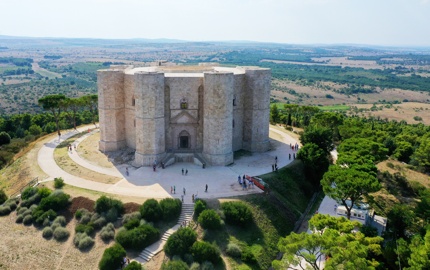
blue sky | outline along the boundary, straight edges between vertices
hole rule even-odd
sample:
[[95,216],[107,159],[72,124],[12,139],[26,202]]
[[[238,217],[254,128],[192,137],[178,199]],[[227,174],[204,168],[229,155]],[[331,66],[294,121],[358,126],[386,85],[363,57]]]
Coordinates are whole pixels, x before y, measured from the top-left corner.
[[337,44],[341,43],[401,46],[430,46],[430,0],[66,0],[0,0],[0,35],[47,37],[129,38],[168,38],[198,41],[217,40],[245,40],[299,44]]

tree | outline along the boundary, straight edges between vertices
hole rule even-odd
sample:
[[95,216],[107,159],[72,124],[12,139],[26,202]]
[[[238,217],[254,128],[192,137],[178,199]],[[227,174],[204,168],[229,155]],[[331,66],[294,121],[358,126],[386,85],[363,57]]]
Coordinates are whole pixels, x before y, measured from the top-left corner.
[[42,98],[38,100],[39,105],[45,110],[49,111],[53,114],[55,121],[58,135],[61,136],[59,124],[59,119],[61,111],[61,107],[62,102],[66,99],[65,95],[61,94],[56,94],[54,95],[49,95]]
[[276,104],[272,104],[271,108],[270,109],[270,122],[273,124],[278,123],[280,121],[280,117],[279,110]]
[[340,155],[343,153],[353,153],[357,156],[366,156],[371,159],[375,162],[384,160],[387,158],[388,150],[383,144],[368,139],[362,138],[357,138],[353,137],[355,138],[350,138],[343,141],[342,142],[337,149]]
[[0,133],[0,146],[2,145],[9,144],[11,140],[11,138],[9,134],[3,131],[1,132]]
[[123,259],[126,255],[126,251],[124,249],[120,244],[116,243],[111,247],[106,249],[103,254],[101,261],[99,263],[99,269],[102,270],[115,270],[120,268],[123,261]]
[[3,189],[0,189],[0,205],[4,203],[8,198],[6,194]]
[[[313,216],[309,222],[309,226],[312,232],[311,234],[304,232],[300,234],[292,233],[284,238],[280,239],[278,245],[279,250],[284,253],[282,261],[273,260],[272,264],[275,269],[283,269],[287,268],[296,269],[313,269],[317,270],[322,269],[374,269],[379,263],[367,259],[370,254],[381,254],[380,242],[384,239],[380,237],[367,237],[360,232],[352,232],[353,229],[362,225],[360,223],[350,221],[342,217],[338,218],[319,214]],[[321,263],[326,258],[324,267]],[[293,268],[294,265],[299,268]]]
[[71,123],[76,131],[76,119],[79,111],[82,107],[84,104],[84,98],[67,98],[61,102],[61,105],[64,111],[71,122]]
[[388,223],[388,230],[394,234],[394,238],[406,238],[406,231],[411,229],[411,227],[414,223],[415,218],[415,214],[411,207],[407,205],[397,204],[387,213]]
[[304,164],[305,168],[304,169],[305,174],[315,183],[319,181],[328,168],[330,163],[327,153],[317,145],[313,143],[308,143],[303,146],[297,153],[297,158],[301,160]]
[[174,233],[169,237],[164,247],[165,253],[170,257],[177,255],[182,256],[190,252],[190,249],[194,243],[197,239],[197,233],[192,229],[188,227],[180,228]]
[[338,128],[343,123],[344,117],[342,114],[334,112],[322,112],[316,114],[311,118],[310,123],[311,125],[315,126],[326,127],[331,129],[333,134],[333,140],[336,141],[340,140],[340,136]]
[[[327,173],[325,173],[321,182],[324,193],[328,196],[340,202],[346,208],[348,220],[350,218],[352,209],[355,204],[363,199],[363,195],[367,195],[369,193],[378,191],[380,188],[380,184],[375,176],[366,172],[357,170],[353,168],[349,168],[345,166],[331,165]],[[346,203],[349,199],[350,203]]]
[[409,270],[413,270],[430,269],[430,229],[427,229],[424,239],[419,235],[414,236],[409,247],[411,252],[410,259],[409,257],[408,261],[410,268],[403,268]]
[[87,107],[90,112],[92,116],[92,120],[94,125],[96,126],[96,117],[98,113],[98,95],[94,94],[92,95],[83,96],[82,98],[84,106]]
[[419,147],[416,149],[412,157],[420,167],[422,167],[426,172],[430,172],[430,134],[429,134],[427,135],[426,135],[421,138]]
[[324,152],[328,154],[334,148],[332,140],[333,136],[333,133],[329,128],[316,126],[310,126],[305,129],[305,130],[303,134],[301,135],[300,140],[303,145],[310,143],[316,144],[319,148],[321,148]]

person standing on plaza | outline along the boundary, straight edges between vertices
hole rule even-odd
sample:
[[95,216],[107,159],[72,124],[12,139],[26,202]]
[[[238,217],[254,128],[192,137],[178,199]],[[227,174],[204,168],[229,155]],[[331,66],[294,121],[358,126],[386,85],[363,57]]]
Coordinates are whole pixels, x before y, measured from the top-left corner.
[[207,183],[205,187],[205,192],[207,192],[208,188],[208,187]]

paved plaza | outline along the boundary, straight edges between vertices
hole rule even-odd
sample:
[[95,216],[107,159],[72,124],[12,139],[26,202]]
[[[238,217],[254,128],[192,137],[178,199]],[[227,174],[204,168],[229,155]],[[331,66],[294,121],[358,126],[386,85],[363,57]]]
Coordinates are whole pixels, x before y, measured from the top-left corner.
[[[196,195],[200,198],[216,198],[236,196],[263,192],[256,187],[244,191],[238,183],[238,177],[243,175],[258,176],[272,171],[276,156],[279,169],[293,161],[293,154],[298,152],[291,149],[290,144],[299,143],[280,128],[271,126],[270,131],[272,150],[262,153],[254,153],[250,156],[244,156],[234,161],[233,165],[225,166],[209,166],[204,169],[192,163],[176,163],[163,169],[159,168],[154,172],[151,167],[145,167],[135,168],[126,164],[119,165],[112,168],[108,168],[97,166],[82,158],[73,150],[69,155],[74,162],[86,168],[103,174],[123,178],[115,184],[105,184],[87,180],[70,174],[64,171],[58,166],[53,157],[55,147],[59,144],[60,139],[56,138],[43,145],[38,154],[38,162],[41,168],[49,177],[42,181],[49,181],[57,177],[62,177],[66,184],[97,191],[114,194],[150,198],[164,198],[168,197],[181,198],[184,187],[186,192],[184,198],[184,203],[190,203],[192,194]],[[62,141],[76,134],[75,130],[61,136]],[[77,145],[98,129],[91,132],[76,140]],[[182,168],[189,171],[187,175],[182,175]],[[87,130],[88,126],[79,128],[79,132]],[[170,193],[172,186],[177,190],[175,194]],[[204,192],[206,184],[208,185],[208,192]],[[130,174],[126,175],[127,166]],[[291,153],[291,159],[288,158]]]

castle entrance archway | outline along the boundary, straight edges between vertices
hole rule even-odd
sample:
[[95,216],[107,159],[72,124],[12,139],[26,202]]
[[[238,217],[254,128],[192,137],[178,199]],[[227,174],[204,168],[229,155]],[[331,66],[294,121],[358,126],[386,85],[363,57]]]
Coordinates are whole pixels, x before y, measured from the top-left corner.
[[190,134],[186,131],[185,130],[181,132],[178,137],[178,148],[181,149],[189,149],[190,147]]

